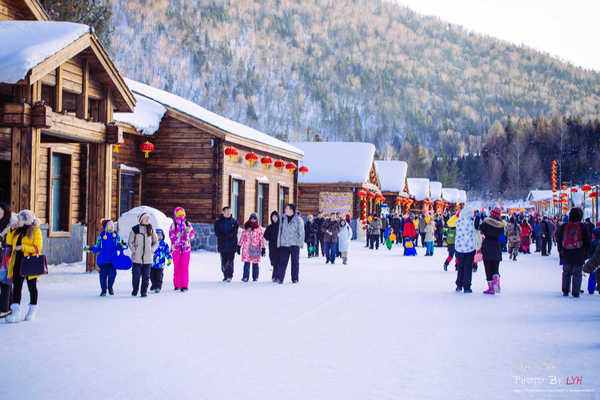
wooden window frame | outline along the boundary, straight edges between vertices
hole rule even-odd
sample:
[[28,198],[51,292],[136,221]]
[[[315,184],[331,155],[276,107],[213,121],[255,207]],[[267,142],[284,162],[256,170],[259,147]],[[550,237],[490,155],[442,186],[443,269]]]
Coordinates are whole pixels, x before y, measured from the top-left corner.
[[[47,205],[47,212],[48,216],[47,220],[48,226],[48,237],[70,237],[72,233],[72,225],[73,205],[72,199],[73,195],[72,191],[73,185],[73,152],[65,149],[57,149],[50,147],[49,150],[48,166]],[[69,157],[69,169],[70,167],[68,185],[68,200],[67,225],[68,231],[53,231],[52,224],[52,220],[53,216],[52,212],[53,190],[52,186],[53,184],[52,174],[53,168],[52,162],[54,154],[58,154]]]
[[[280,215],[283,215],[286,205],[290,203],[289,198],[290,188],[287,186],[282,184],[278,184],[277,189],[277,209],[281,208],[281,210],[279,210]],[[284,197],[282,200],[281,196],[281,192],[283,188],[283,191]],[[286,189],[287,191],[287,202],[285,198],[286,193]],[[283,199],[283,204],[282,202]]]
[[234,180],[239,182],[238,207],[238,215],[235,216],[239,223],[243,224],[244,219],[245,215],[245,182],[243,179],[236,177],[230,175],[229,179],[230,183],[229,188],[229,206],[232,211],[233,185]]
[[134,202],[134,208],[141,206],[142,182],[142,174],[137,171],[133,171],[123,168],[119,167],[117,170],[117,204],[117,219],[124,213],[121,213],[121,195],[122,177],[122,173],[126,173],[136,175],[138,190],[138,200]]
[[269,191],[270,187],[269,183],[256,180],[255,199],[255,207],[257,214],[259,211],[259,203],[258,205],[259,192],[260,184],[263,188],[263,199],[262,210],[260,210],[262,214],[262,220],[258,222],[262,225],[260,226],[266,226],[270,223],[269,218]]

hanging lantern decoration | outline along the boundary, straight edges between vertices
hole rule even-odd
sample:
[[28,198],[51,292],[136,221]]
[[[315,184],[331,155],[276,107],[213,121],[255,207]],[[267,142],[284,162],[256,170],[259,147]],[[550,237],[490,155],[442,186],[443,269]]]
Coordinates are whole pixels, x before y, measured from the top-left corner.
[[377,194],[375,197],[375,203],[378,204],[382,204],[385,199],[381,194]]
[[275,161],[274,166],[278,169],[279,173],[285,166],[285,164],[283,160],[279,159],[280,160]]
[[597,198],[597,193],[596,191],[592,191],[589,195],[589,197],[593,199]]
[[147,141],[140,145],[140,149],[143,153],[144,151],[145,158],[147,158],[149,157],[149,153],[153,151],[154,150],[154,146],[151,142]]
[[246,154],[245,159],[249,162],[252,167],[257,160],[258,162],[258,156],[257,154],[253,152],[250,152]]
[[229,147],[225,148],[225,155],[227,155],[228,156],[230,161],[232,161],[234,157],[238,156],[239,152],[238,151],[235,147],[231,146],[227,146]]
[[287,171],[291,174],[293,174],[296,169],[297,168],[295,164],[290,162],[291,163],[287,163],[285,167]]
[[125,143],[118,143],[113,145],[113,152],[115,153],[119,153],[119,147],[123,145]]
[[570,189],[571,193],[577,193],[578,191],[579,190],[575,187],[574,187]]
[[272,158],[268,156],[265,156],[260,159],[261,164],[266,168],[264,169],[268,169],[273,162]]
[[558,161],[554,160],[552,162],[552,191],[554,194],[557,190],[557,162]]
[[565,192],[564,192],[559,195],[563,198],[569,197],[567,196],[569,195]]
[[568,190],[568,187],[563,185],[562,187],[561,185],[561,190],[564,191]]
[[592,189],[591,185],[585,184],[583,186],[582,184],[581,190],[585,193],[590,192]]
[[365,199],[367,196],[367,192],[364,188],[360,190],[357,194],[360,196],[361,200],[365,200]]
[[304,166],[303,166],[301,167],[300,167],[298,171],[304,176],[309,171],[308,167]]

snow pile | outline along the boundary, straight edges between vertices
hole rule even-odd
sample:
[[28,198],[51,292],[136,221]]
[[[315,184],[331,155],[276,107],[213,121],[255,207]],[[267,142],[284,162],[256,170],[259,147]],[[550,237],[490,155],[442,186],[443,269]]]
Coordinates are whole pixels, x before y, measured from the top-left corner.
[[527,201],[534,202],[550,200],[552,200],[552,191],[550,190],[533,190],[531,191],[530,191],[527,197]]
[[126,85],[134,92],[151,99],[165,106],[170,107],[224,131],[237,136],[288,151],[302,156],[302,151],[284,142],[264,133],[214,113],[190,101],[176,95],[130,79],[125,79]]
[[390,161],[375,161],[375,167],[382,191],[393,192],[401,192],[404,190],[408,165],[406,162],[402,161],[388,160]]
[[375,151],[375,147],[372,143],[354,142],[296,142],[298,143],[290,143],[304,152],[303,164],[309,168],[309,172],[305,176],[299,175],[299,183],[357,183],[361,184],[367,181],[373,162]]
[[88,25],[66,22],[13,21],[0,21],[0,69],[0,82],[13,84],[23,79],[31,69],[90,31]]
[[430,200],[432,201],[436,201],[441,200],[442,196],[442,183],[440,182],[435,181],[431,181],[429,185],[430,189]]
[[408,192],[410,196],[414,198],[414,200],[419,201],[427,200],[429,197],[429,179],[425,178],[408,178],[407,181]]
[[442,196],[444,201],[455,204],[459,201],[459,190],[454,188],[443,188],[442,191]]
[[160,211],[151,207],[145,206],[141,206],[132,209],[122,215],[118,220],[118,230],[119,234],[124,241],[127,241],[130,233],[133,227],[138,224],[138,216],[143,213],[149,214],[151,225],[156,229],[162,229],[165,234],[165,239],[168,244],[170,244],[169,235],[169,230],[173,220]]
[[459,190],[458,201],[459,203],[463,203],[463,204],[467,202],[467,195],[465,190]]
[[114,113],[114,120],[132,125],[137,131],[142,133],[145,135],[153,135],[159,128],[160,123],[166,111],[166,110],[161,104],[141,95],[134,93],[136,104],[133,113]]

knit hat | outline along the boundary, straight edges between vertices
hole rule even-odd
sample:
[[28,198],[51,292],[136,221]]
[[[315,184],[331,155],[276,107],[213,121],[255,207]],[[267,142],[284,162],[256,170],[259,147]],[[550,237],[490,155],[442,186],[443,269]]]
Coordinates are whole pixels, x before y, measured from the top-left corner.
[[103,219],[101,223],[102,225],[102,229],[104,230],[106,229],[106,225],[110,222],[111,222],[111,219]]
[[174,215],[176,219],[182,219],[186,217],[186,213],[184,209],[181,207],[176,207],[174,210]]
[[149,214],[145,212],[142,212],[138,217],[138,223],[140,223],[141,224],[143,219],[147,216],[149,217]]
[[19,212],[18,217],[22,219],[25,226],[26,225],[39,225],[40,223],[39,219],[36,218],[34,213],[30,210],[23,210]]
[[496,206],[491,210],[490,215],[491,217],[496,219],[500,219],[501,217],[502,210],[501,209],[499,206]]
[[258,220],[258,217],[256,213],[251,213],[250,218],[248,219],[252,219],[253,218]]

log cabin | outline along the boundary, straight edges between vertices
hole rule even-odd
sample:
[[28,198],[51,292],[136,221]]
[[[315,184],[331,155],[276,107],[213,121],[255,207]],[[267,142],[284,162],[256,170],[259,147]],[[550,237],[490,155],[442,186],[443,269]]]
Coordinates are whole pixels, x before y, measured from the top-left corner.
[[[37,1],[0,0],[0,109],[0,201],[9,201],[13,210],[31,209],[41,221],[45,253],[50,264],[81,261],[84,242],[93,242],[100,228],[100,220],[110,215],[111,197],[112,145],[122,141],[122,131],[113,121],[113,112],[132,112],[135,104],[134,97],[96,37],[87,25],[64,22],[50,22]],[[88,271],[94,267],[94,258],[88,257]]]
[[[381,194],[374,162],[375,148],[373,144],[357,142],[299,142],[291,144],[304,151],[304,163],[308,166],[309,170],[307,174],[299,177],[299,209],[303,215],[311,214],[316,216],[320,211],[326,214],[334,212],[351,216],[353,231],[360,236],[364,234],[362,230],[357,230],[358,223],[362,218],[362,200],[359,193],[364,189],[373,196]],[[372,198],[366,201],[367,208],[366,213],[370,215],[378,211],[375,202]]]
[[409,197],[414,201],[411,205],[410,210],[415,213],[420,213],[430,209],[429,208],[426,203],[430,201],[430,192],[429,179],[425,178],[407,178],[406,185],[408,192]]
[[402,212],[401,207],[396,199],[409,197],[405,190],[406,188],[406,179],[408,167],[407,163],[403,161],[389,160],[384,161],[378,160],[374,162],[375,170],[380,181],[381,192],[385,199],[384,203],[388,206],[388,210],[393,213],[398,212]]
[[[138,101],[134,114],[116,113],[116,118],[124,132],[125,142],[120,148],[113,163],[113,176],[116,176],[114,190],[118,198],[113,199],[113,214],[115,218],[132,207],[123,202],[125,175],[139,174],[133,185],[136,206],[140,201],[171,216],[175,207],[180,206],[185,208],[189,220],[201,227],[206,236],[212,236],[212,225],[224,206],[231,206],[234,217],[242,224],[248,219],[251,213],[256,212],[262,225],[268,225],[270,211],[282,211],[286,203],[297,203],[298,165],[303,158],[302,150],[266,134],[213,113],[194,103],[169,92],[135,81],[125,79]],[[216,241],[214,237],[205,237],[199,248],[215,250]],[[147,158],[141,157],[140,145],[150,141],[153,149]]]

